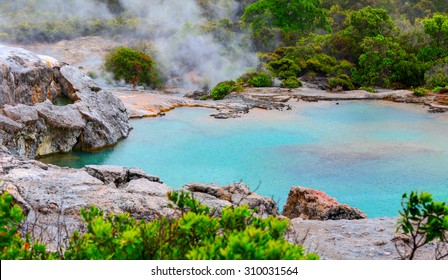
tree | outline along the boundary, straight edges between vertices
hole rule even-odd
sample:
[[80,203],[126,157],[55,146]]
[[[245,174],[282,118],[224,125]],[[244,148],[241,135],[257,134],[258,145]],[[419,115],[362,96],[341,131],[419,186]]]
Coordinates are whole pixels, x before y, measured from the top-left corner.
[[[260,0],[247,7],[242,17],[243,23],[251,29],[255,38],[268,35],[269,37],[267,41],[278,39],[281,37],[288,38],[290,37],[297,38],[297,32],[303,35],[305,35],[318,28],[329,31],[330,27],[328,23],[326,13],[322,6],[321,0]],[[293,36],[287,34],[294,34]]]
[[430,18],[426,18],[422,21],[424,26],[424,32],[430,36],[433,40],[434,44],[438,47],[439,47],[447,43],[448,43],[448,16],[437,13]]
[[303,33],[307,33],[319,27],[325,29],[329,29],[324,10],[322,8],[321,0],[261,0],[248,6],[245,11],[242,18],[243,22],[248,23],[252,28],[257,29],[262,27],[279,28],[285,32],[296,31],[302,31]]
[[388,87],[395,86],[395,87],[418,86],[422,84],[424,79],[424,65],[418,61],[415,55],[407,53],[398,43],[393,41],[390,37],[379,36],[365,38],[362,44],[363,52],[358,60],[359,67],[353,71],[353,76],[358,83],[369,86],[376,85]]
[[360,41],[366,37],[374,37],[378,35],[387,36],[390,34],[394,27],[393,22],[387,13],[387,11],[383,9],[375,9],[369,6],[365,8],[355,12],[351,13],[348,19],[348,27],[346,30],[346,32],[353,36],[356,40]]
[[114,75],[114,79],[119,80],[123,79],[126,82],[134,86],[139,85],[143,85],[151,87],[155,87],[160,86],[161,83],[159,79],[158,70],[155,62],[149,55],[144,52],[124,47],[118,47],[111,50],[105,57],[105,70],[110,72]]

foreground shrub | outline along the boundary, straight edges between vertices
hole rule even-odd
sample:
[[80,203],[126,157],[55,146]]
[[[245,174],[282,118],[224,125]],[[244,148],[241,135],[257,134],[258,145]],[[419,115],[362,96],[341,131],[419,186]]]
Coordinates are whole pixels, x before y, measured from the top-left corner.
[[247,205],[234,208],[228,207],[223,210],[220,217],[214,217],[211,210],[190,197],[187,193],[169,193],[169,198],[176,203],[176,207],[181,210],[182,216],[178,219],[171,219],[164,218],[150,222],[135,220],[126,214],[104,216],[103,212],[94,207],[82,212],[82,216],[87,224],[88,232],[82,235],[75,233],[65,254],[66,259],[149,259],[172,260],[176,259],[211,260],[268,259],[317,259],[316,254],[306,254],[302,246],[292,245],[283,239],[289,224],[288,220],[281,220],[275,217],[263,219],[255,217],[253,210],[249,210]]
[[230,80],[228,81],[224,81],[219,83],[211,90],[210,94],[213,100],[221,100],[231,92],[236,84],[234,81]]
[[435,259],[442,259],[448,257],[448,206],[443,202],[437,202],[433,201],[432,195],[425,192],[420,193],[412,192],[408,195],[404,194],[402,198],[402,205],[403,209],[399,213],[401,217],[398,224],[397,232],[401,231],[405,238],[400,238],[396,240],[396,247],[402,259],[414,259],[418,250],[425,245],[435,240],[436,244]]
[[30,243],[27,235],[24,240],[18,231],[21,221],[25,218],[19,206],[13,205],[12,197],[4,193],[0,198],[0,247],[1,259],[59,259],[82,260],[175,260],[179,259],[202,260],[219,260],[264,259],[268,260],[283,259],[318,259],[317,255],[311,253],[307,254],[302,246],[290,244],[284,239],[286,231],[289,225],[289,219],[281,220],[275,216],[264,219],[255,217],[254,211],[249,209],[247,205],[236,207],[226,207],[218,218],[213,211],[192,198],[188,193],[180,192],[168,193],[170,199],[181,213],[178,219],[170,219],[165,217],[149,222],[134,219],[127,213],[116,215],[112,213],[106,216],[104,212],[93,206],[87,210],[83,209],[81,213],[82,218],[87,224],[87,232],[83,233],[75,231],[70,240],[69,245],[65,252],[51,253],[47,252],[45,245]]
[[25,218],[20,207],[16,205],[13,205],[13,199],[8,193],[3,193],[0,197],[0,259],[5,260],[20,260],[43,259],[50,259],[57,256],[47,253],[45,245],[35,243],[31,243],[28,235],[22,238],[19,228],[21,223]]
[[115,80],[123,80],[133,86],[138,86],[136,85],[151,87],[157,87],[161,84],[156,64],[150,56],[144,52],[124,47],[118,47],[111,50],[105,57],[105,70],[112,73]]

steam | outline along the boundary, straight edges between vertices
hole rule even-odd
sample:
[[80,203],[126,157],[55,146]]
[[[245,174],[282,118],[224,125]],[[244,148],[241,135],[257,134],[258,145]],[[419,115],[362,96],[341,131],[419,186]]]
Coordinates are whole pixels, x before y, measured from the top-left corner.
[[[144,30],[136,30],[144,33],[148,26],[152,31],[150,36],[154,43],[155,48],[158,54],[157,59],[168,78],[168,84],[193,89],[212,86],[223,80],[235,79],[251,67],[255,67],[258,61],[256,54],[248,51],[248,47],[242,45],[244,34],[233,33],[227,35],[225,42],[219,42],[212,34],[203,32],[201,28],[207,24],[203,12],[195,0],[155,0],[151,1],[139,0],[122,1],[123,6],[128,10],[144,19],[141,26]],[[213,2],[212,16],[217,20],[225,18],[235,19],[239,4],[232,0],[218,0]]]
[[[15,21],[22,22],[29,20],[36,22],[48,21],[50,13],[52,18],[56,20],[67,19],[71,16],[75,16],[82,19],[105,18],[110,18],[114,16],[109,11],[106,4],[93,0],[38,0],[34,1],[26,0],[22,0],[8,1],[0,0],[0,5],[6,5],[8,11],[17,12],[26,12],[28,16],[27,18],[15,18]],[[6,19],[0,19],[2,22],[14,20],[14,14],[13,17]]]
[[[213,8],[206,13],[199,5],[197,0],[121,0],[120,4],[125,9],[124,17],[139,17],[140,21],[136,29],[129,34],[124,34],[124,38],[149,40],[155,50],[154,54],[160,68],[165,75],[169,86],[179,86],[193,90],[212,87],[220,81],[234,79],[250,69],[256,67],[258,63],[257,55],[250,51],[245,34],[241,32],[226,32],[219,34],[204,31],[211,26],[206,17],[211,15],[216,23],[223,19],[238,20],[239,3],[235,0],[220,0],[210,1]],[[48,19],[48,14],[56,14],[58,20],[65,20],[75,17],[85,20],[100,19],[112,19],[114,16],[105,4],[95,0],[68,0],[63,1],[45,0],[32,1],[28,0],[15,0],[2,5],[10,5],[10,9],[18,11],[29,10],[31,15],[25,19],[21,18],[15,20],[22,21],[27,20],[37,24]],[[3,19],[0,15],[0,24],[15,24],[11,18]]]

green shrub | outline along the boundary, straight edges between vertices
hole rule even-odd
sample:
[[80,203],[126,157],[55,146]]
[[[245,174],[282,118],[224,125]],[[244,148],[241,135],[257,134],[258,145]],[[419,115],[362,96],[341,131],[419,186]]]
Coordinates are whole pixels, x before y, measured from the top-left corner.
[[418,249],[431,242],[437,241],[437,247],[435,251],[435,259],[442,259],[448,257],[448,206],[443,202],[437,202],[433,201],[432,195],[425,192],[420,193],[416,192],[411,192],[408,197],[406,193],[402,197],[402,211],[399,212],[401,218],[398,223],[397,232],[402,232],[406,238],[400,238],[395,241],[397,245],[401,245],[402,247],[396,246],[402,259],[414,259]]
[[338,87],[342,88],[344,90],[354,90],[355,88],[352,82],[350,77],[346,75],[340,75],[340,76],[332,78],[329,79],[329,88],[333,90],[334,89],[335,89]]
[[157,87],[161,85],[156,64],[150,56],[143,52],[129,48],[123,47],[118,47],[111,50],[105,57],[105,70],[111,72],[113,75],[115,80],[120,80],[122,79],[133,86],[141,85],[151,87]]
[[390,88],[393,84],[403,87],[420,86],[423,82],[426,65],[418,60],[414,54],[408,52],[398,43],[389,37],[377,36],[375,37],[368,37],[363,40],[362,45],[363,53],[359,56],[358,67],[352,70],[352,75],[355,81],[359,84],[369,86],[376,85]]
[[164,217],[151,222],[137,221],[125,214],[104,216],[103,212],[94,207],[82,212],[82,217],[86,221],[88,232],[83,235],[75,233],[65,254],[65,259],[124,259],[137,260],[141,259],[176,260],[218,260],[263,259],[269,260],[276,259],[317,259],[316,254],[306,254],[302,246],[293,245],[284,240],[284,235],[289,223],[287,219],[281,220],[275,217],[263,219],[255,217],[253,211],[248,209],[247,205],[234,208],[228,207],[223,210],[220,217],[214,217],[211,210],[192,198],[189,193],[179,192],[169,193],[170,199],[183,214],[180,218],[171,220]]
[[297,77],[301,70],[299,66],[292,60],[287,58],[283,58],[281,59],[272,61],[268,63],[269,68],[270,68],[273,75],[280,78],[281,79],[285,79],[289,77]]
[[434,88],[430,91],[434,93],[439,93],[442,89],[442,87],[438,86]]
[[45,245],[30,243],[28,235],[23,240],[18,229],[24,217],[20,208],[13,204],[12,196],[6,194],[0,195],[0,245],[1,259],[54,259],[77,260],[103,260],[107,259],[122,260],[225,260],[256,259],[273,260],[288,259],[292,260],[303,259],[319,259],[314,253],[306,253],[302,246],[291,244],[285,240],[285,233],[289,225],[289,220],[271,217],[263,219],[256,217],[254,211],[249,209],[247,205],[236,207],[226,207],[218,218],[214,216],[215,212],[192,198],[189,193],[179,192],[168,193],[169,199],[175,203],[174,207],[180,211],[180,217],[176,219],[170,219],[165,217],[149,222],[134,219],[127,213],[116,215],[112,213],[105,217],[104,212],[93,206],[88,210],[82,209],[81,214],[82,218],[87,224],[87,232],[83,233],[75,231],[70,240],[68,248],[59,255],[55,253],[48,253],[45,249]]
[[254,76],[248,80],[248,84],[255,87],[270,87],[272,84],[272,80],[268,74],[264,72],[261,72]]
[[429,88],[439,87],[443,87],[448,86],[448,62],[440,62],[434,66],[425,73],[424,77],[426,86]]
[[371,93],[376,93],[376,90],[370,87],[364,86],[363,86],[358,89],[363,90],[364,90]]
[[415,96],[420,97],[422,97],[426,95],[427,93],[427,91],[423,88],[416,88],[411,90],[413,91],[413,92]]
[[248,81],[259,74],[259,72],[255,71],[249,71],[251,72],[246,72],[242,74],[238,79],[237,77],[237,83],[244,84],[244,83],[248,83]]
[[20,260],[43,259],[51,259],[57,256],[53,254],[47,253],[45,245],[30,242],[30,238],[27,234],[23,239],[19,230],[21,223],[25,218],[20,207],[16,205],[13,205],[13,197],[6,193],[3,193],[0,197],[0,260]]
[[231,80],[227,81],[224,81],[219,83],[214,87],[213,88],[210,93],[213,100],[220,100],[222,99],[230,93],[235,85],[235,82]]
[[302,84],[296,77],[288,77],[287,79],[282,82],[281,86],[285,88],[297,88],[303,85]]
[[329,75],[333,74],[338,64],[337,60],[333,57],[325,54],[323,53],[318,53],[308,59],[306,62],[307,67],[306,68],[307,71],[311,71],[328,76]]

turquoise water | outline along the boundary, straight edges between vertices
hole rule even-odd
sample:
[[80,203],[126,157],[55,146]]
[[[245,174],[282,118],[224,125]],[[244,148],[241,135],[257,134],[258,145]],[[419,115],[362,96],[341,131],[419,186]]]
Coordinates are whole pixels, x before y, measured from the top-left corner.
[[334,102],[301,103],[292,111],[256,111],[238,119],[219,120],[209,117],[213,110],[194,108],[181,108],[167,113],[165,117],[135,120],[131,121],[134,129],[128,139],[111,148],[95,153],[78,152],[41,159],[46,162],[62,166],[79,167],[89,164],[104,164],[142,167],[147,172],[161,177],[164,182],[175,188],[191,182],[216,182],[220,184],[228,184],[242,180],[262,195],[273,197],[281,206],[285,203],[290,187],[299,185],[322,190],[342,202],[359,208],[367,213],[369,217],[396,216],[399,209],[402,194],[412,190],[429,191],[439,200],[448,201],[448,120],[438,115],[427,113],[419,107],[381,102],[344,102],[337,106]]

